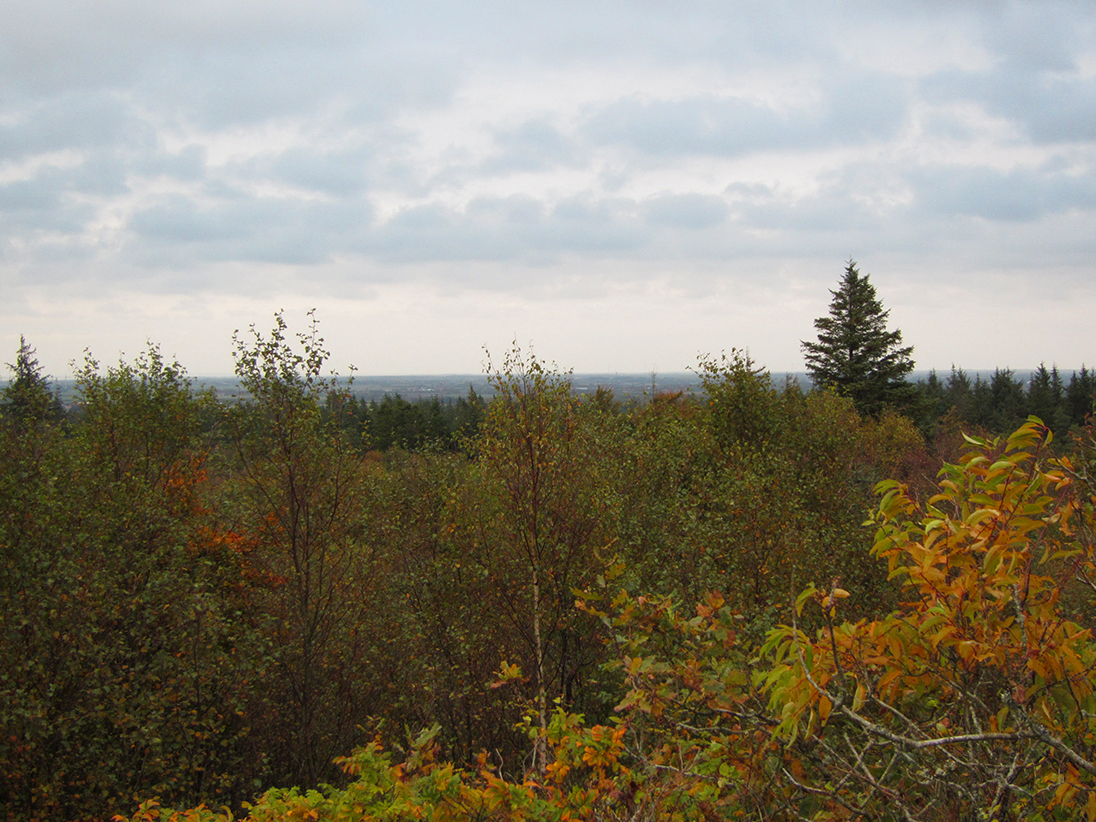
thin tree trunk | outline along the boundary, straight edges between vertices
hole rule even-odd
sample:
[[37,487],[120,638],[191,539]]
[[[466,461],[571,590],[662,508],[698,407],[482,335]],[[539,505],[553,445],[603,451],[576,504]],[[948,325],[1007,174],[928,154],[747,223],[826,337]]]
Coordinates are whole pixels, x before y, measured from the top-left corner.
[[537,672],[537,702],[539,723],[541,732],[536,741],[535,749],[537,769],[542,773],[546,772],[547,762],[546,744],[547,740],[547,688],[545,680],[544,661],[544,651],[541,632],[539,567],[534,563],[532,571],[533,615],[533,626]]

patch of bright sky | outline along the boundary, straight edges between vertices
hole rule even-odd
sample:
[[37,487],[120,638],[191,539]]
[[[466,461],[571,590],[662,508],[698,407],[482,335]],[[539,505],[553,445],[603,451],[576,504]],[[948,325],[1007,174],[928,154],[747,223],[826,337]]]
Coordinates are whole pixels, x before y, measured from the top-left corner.
[[38,173],[45,169],[68,169],[77,167],[85,160],[86,156],[84,152],[72,149],[55,151],[32,155],[18,161],[0,162],[0,184],[31,179]]

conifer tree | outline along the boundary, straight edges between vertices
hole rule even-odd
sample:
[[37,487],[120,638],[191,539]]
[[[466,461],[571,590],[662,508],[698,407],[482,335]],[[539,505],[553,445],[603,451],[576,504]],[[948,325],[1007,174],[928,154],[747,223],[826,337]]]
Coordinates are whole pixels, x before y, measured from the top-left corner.
[[42,369],[35,355],[35,349],[28,344],[24,336],[20,336],[20,343],[15,363],[6,364],[13,374],[13,378],[4,389],[0,390],[0,403],[7,415],[24,423],[35,421],[56,421],[63,417],[64,412],[59,400],[50,392],[49,379],[42,375]]
[[906,378],[913,369],[912,346],[903,347],[901,331],[887,331],[888,310],[884,310],[867,275],[861,275],[854,260],[850,259],[838,289],[831,291],[830,315],[816,319],[814,324],[818,332],[818,342],[802,341],[808,374],[815,386],[833,388],[852,399],[859,412],[875,416],[888,406],[905,406],[913,399],[914,388]]
[[1096,372],[1089,370],[1086,366],[1082,366],[1080,372],[1073,371],[1066,393],[1065,400],[1071,420],[1074,425],[1085,425],[1096,408]]

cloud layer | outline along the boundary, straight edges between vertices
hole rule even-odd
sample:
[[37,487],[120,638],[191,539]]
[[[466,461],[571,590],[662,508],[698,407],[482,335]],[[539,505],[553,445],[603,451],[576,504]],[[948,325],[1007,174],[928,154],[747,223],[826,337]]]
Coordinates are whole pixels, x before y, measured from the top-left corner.
[[[851,254],[871,273],[924,366],[1029,366],[1044,358],[1072,367],[1094,360],[1087,323],[1063,327],[1058,311],[1096,310],[1096,10],[1083,2],[836,3],[554,3],[535,7],[496,2],[162,4],[17,0],[0,8],[0,27],[19,34],[0,47],[0,288],[8,348],[27,332],[55,374],[84,347],[134,350],[146,337],[165,342],[195,372],[226,372],[230,328],[259,321],[270,307],[330,304],[341,352],[380,371],[475,371],[483,344],[539,335],[538,348],[573,352],[579,370],[683,370],[699,351],[746,345],[776,370],[800,368],[799,348]],[[1005,330],[952,330],[969,314],[1029,312],[1032,326],[1057,326],[1059,334],[1023,340]],[[352,316],[383,317],[384,343],[362,338]],[[737,320],[725,329],[694,319],[711,309]],[[471,304],[482,307],[471,333],[459,321]],[[596,322],[625,310],[645,323]]]

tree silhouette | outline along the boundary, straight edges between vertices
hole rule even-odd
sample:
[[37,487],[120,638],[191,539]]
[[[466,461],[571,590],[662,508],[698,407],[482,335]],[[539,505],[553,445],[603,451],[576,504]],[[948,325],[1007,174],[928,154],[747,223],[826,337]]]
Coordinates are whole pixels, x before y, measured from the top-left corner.
[[906,378],[913,369],[912,346],[903,347],[901,331],[887,331],[888,311],[884,310],[867,275],[861,275],[854,260],[850,259],[838,289],[831,291],[830,315],[815,320],[818,342],[801,341],[808,374],[815,386],[832,388],[852,399],[858,411],[876,417],[886,406],[905,406],[913,397],[913,388]]
[[50,392],[49,379],[42,375],[42,369],[35,355],[35,350],[21,335],[15,363],[7,363],[8,368],[13,372],[13,378],[0,393],[0,400],[7,415],[23,423],[34,421],[56,421],[63,417],[63,410],[58,399]]

